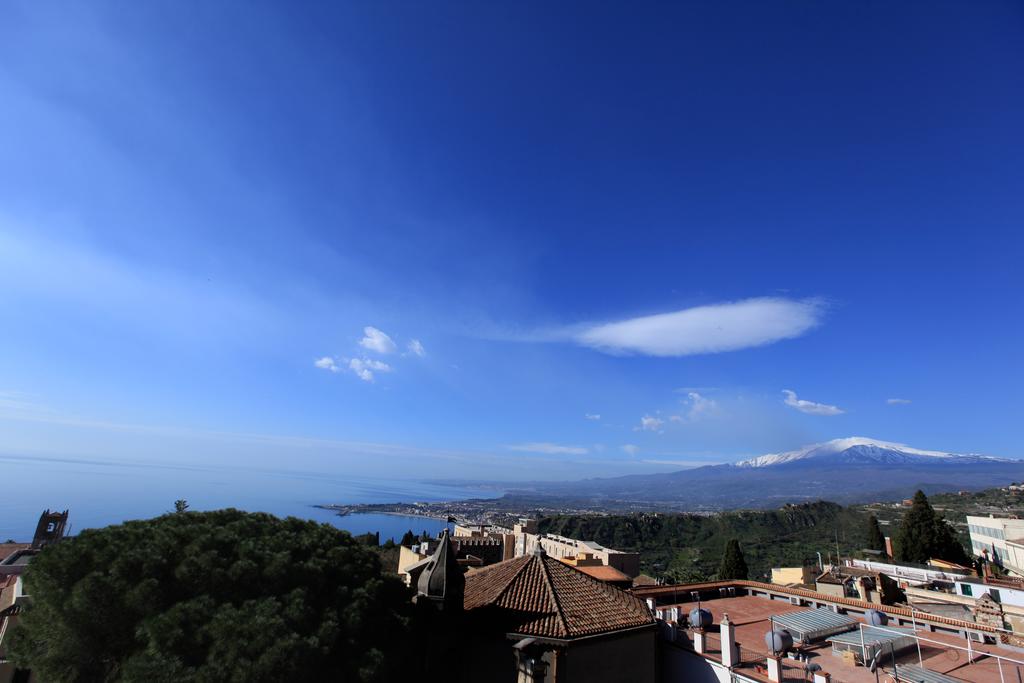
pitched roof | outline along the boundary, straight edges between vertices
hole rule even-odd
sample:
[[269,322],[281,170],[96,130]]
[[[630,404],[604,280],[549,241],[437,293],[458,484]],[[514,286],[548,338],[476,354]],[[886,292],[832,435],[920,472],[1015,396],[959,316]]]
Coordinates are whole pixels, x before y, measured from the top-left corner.
[[540,553],[522,556],[480,569],[467,575],[464,604],[466,611],[489,607],[499,609],[509,632],[530,636],[563,639],[601,634],[653,624],[654,620],[645,603],[628,593],[590,577],[578,570],[544,554]]
[[613,567],[606,565],[594,565],[590,566],[581,566],[575,567],[580,571],[595,579],[606,582],[626,582],[631,584],[632,580],[628,575]]

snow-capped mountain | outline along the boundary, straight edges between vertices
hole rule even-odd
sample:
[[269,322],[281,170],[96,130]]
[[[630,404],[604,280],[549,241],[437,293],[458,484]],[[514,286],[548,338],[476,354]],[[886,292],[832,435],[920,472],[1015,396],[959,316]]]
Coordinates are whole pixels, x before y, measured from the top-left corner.
[[613,478],[542,484],[530,489],[530,495],[548,496],[562,501],[573,499],[588,505],[607,505],[620,508],[627,503],[659,510],[690,510],[756,507],[776,507],[784,503],[825,500],[846,504],[855,502],[899,500],[912,496],[919,488],[927,493],[982,489],[1024,479],[1024,461],[978,455],[916,449],[902,444],[860,437],[852,437],[829,441],[789,452],[759,456],[733,464],[711,465],[666,473],[631,475]]
[[1003,459],[976,454],[959,454],[948,452],[921,450],[902,444],[861,437],[848,437],[808,446],[797,450],[781,453],[764,455],[734,463],[736,467],[755,468],[767,467],[801,461],[815,460],[822,464],[826,461],[837,463],[854,464],[967,464],[973,462],[1007,462]]

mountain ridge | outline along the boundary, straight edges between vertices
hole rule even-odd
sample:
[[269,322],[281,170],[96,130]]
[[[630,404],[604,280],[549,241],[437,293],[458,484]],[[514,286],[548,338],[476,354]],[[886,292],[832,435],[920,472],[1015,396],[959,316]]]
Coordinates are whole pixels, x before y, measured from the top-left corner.
[[569,499],[596,507],[620,508],[631,506],[654,510],[689,510],[775,507],[784,503],[798,503],[822,499],[846,504],[882,500],[897,500],[911,496],[918,489],[931,493],[989,488],[1024,479],[1024,461],[982,455],[920,450],[901,444],[862,437],[846,437],[779,454],[771,454],[728,464],[719,464],[655,474],[639,474],[564,482],[536,482],[506,489],[512,494],[527,494],[544,499]]
[[1014,461],[975,453],[962,454],[946,451],[936,451],[917,449],[904,444],[863,437],[845,437],[806,446],[792,451],[758,456],[732,463],[736,467],[769,467],[796,461],[818,458],[837,457],[852,451],[863,458],[880,462],[914,462],[922,458],[926,458],[933,462],[965,463],[982,461],[1005,462]]

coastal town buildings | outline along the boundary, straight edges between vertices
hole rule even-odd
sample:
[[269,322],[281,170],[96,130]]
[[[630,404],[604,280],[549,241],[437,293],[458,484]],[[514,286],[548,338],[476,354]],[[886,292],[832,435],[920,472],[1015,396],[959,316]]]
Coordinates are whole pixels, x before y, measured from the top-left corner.
[[819,574],[819,570],[817,567],[803,566],[798,567],[773,567],[771,570],[771,583],[780,585],[803,586],[813,586],[816,578]]
[[604,565],[614,568],[632,579],[640,574],[640,553],[617,550],[605,547],[593,541],[579,540],[553,534],[539,533],[536,520],[522,519],[512,529],[515,540],[515,556],[525,555],[539,544],[549,556],[560,559],[571,560],[582,557],[596,558]]
[[[536,519],[521,519],[511,528],[487,524],[455,524],[450,540],[455,549],[456,558],[464,566],[486,566],[500,561],[528,555],[537,547],[542,547],[548,555],[580,570],[596,579],[621,587],[629,587],[640,572],[640,554],[635,552],[628,552],[607,548],[595,542],[578,540],[558,535],[539,533]],[[436,540],[420,541],[413,547],[401,547],[398,570],[409,586],[414,582],[414,576],[436,548]]]
[[857,570],[874,572],[896,583],[904,596],[904,601],[915,610],[992,625],[1024,638],[1024,578],[993,576],[989,566],[983,564],[983,574],[979,577],[970,569],[956,565],[942,567],[875,562],[871,560],[849,559],[843,569],[849,572]]
[[971,542],[971,550],[975,555],[984,556],[1013,575],[1024,577],[1024,519],[1014,517],[978,516],[967,515],[967,521]]
[[815,580],[814,585],[817,592],[827,595],[860,599],[866,602],[882,604],[892,604],[904,598],[897,583],[880,571],[859,567],[838,565],[826,568]]

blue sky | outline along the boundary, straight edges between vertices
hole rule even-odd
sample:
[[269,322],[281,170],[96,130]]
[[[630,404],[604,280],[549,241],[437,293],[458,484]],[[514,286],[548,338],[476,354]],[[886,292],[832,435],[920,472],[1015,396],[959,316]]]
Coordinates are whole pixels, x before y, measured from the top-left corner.
[[928,448],[1023,458],[1021,221],[1024,217],[1024,10],[1019,3],[707,3],[582,5],[539,3],[26,3],[6,5],[0,27],[0,447],[8,454],[163,461],[183,459],[337,469],[388,476],[529,479],[654,471],[736,459],[852,434]]

